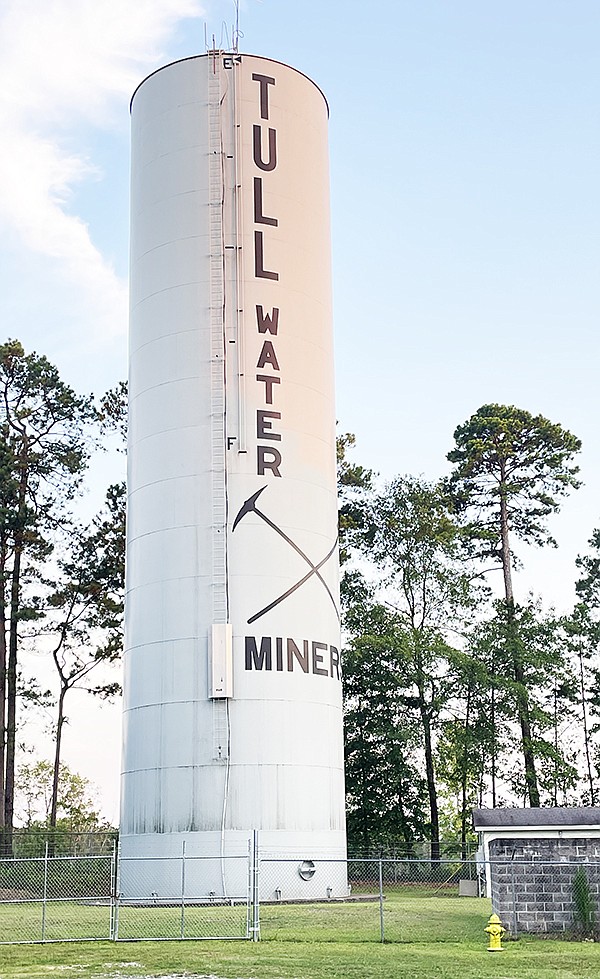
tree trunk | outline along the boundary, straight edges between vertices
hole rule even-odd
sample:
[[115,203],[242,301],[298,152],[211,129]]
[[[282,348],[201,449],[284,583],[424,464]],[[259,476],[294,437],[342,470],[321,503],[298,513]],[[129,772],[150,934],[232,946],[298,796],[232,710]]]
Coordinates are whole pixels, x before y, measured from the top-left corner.
[[554,762],[554,774],[552,799],[554,808],[558,806],[558,792],[559,776],[558,753],[558,696],[556,684],[554,684],[553,691],[553,706]]
[[361,759],[360,764],[361,790],[361,831],[363,851],[364,856],[368,855],[370,842],[367,812],[367,794],[365,768],[365,748],[363,728],[361,724],[360,731],[360,746],[361,744],[360,755]]
[[24,454],[26,463],[22,465],[19,483],[17,514],[18,513],[17,527],[14,537],[14,554],[11,578],[10,605],[10,619],[7,682],[6,749],[6,766],[4,820],[4,837],[6,852],[12,855],[13,833],[16,732],[17,681],[18,636],[18,624],[20,611],[21,585],[21,561],[23,549],[23,529],[26,518],[26,499],[28,479],[27,466],[27,443],[25,442]]
[[508,509],[506,491],[506,476],[503,463],[501,464],[500,471],[501,478],[500,489],[500,520],[501,542],[501,558],[504,582],[505,598],[507,606],[514,609],[514,597],[512,581],[511,555],[509,533]]
[[55,745],[55,749],[51,803],[49,819],[49,829],[48,852],[49,856],[55,856],[56,831],[60,767],[61,751],[62,731],[65,719],[64,712],[64,700],[69,687],[63,685],[59,694]]
[[21,545],[19,541],[15,546],[15,552],[12,573],[7,682],[6,733],[6,748],[4,816],[4,847],[6,855],[12,855],[13,835],[16,733],[17,673],[18,625],[20,586]]
[[402,828],[402,835],[405,843],[410,844],[412,840],[412,834],[410,826],[407,819],[405,810],[402,803],[403,789],[403,784],[400,782],[397,804],[400,815],[400,820]]
[[461,858],[464,862],[467,858],[467,800],[468,778],[469,745],[470,731],[470,714],[472,687],[470,678],[467,689],[467,696],[465,714],[464,737],[462,760],[461,783]]
[[531,731],[528,696],[519,648],[519,640],[515,634],[514,607],[509,606],[507,610],[509,614],[508,627],[515,682],[516,682],[516,697],[518,718],[520,727],[524,766],[526,794],[531,807],[540,807],[540,799]]
[[491,780],[492,802],[492,808],[496,808],[496,770],[497,762],[496,760],[497,750],[495,706],[495,686],[493,676],[493,664],[492,666],[491,701],[490,707],[491,741]]
[[539,791],[532,740],[528,693],[526,686],[519,641],[516,631],[515,610],[512,580],[508,512],[506,496],[506,476],[503,463],[501,467],[500,502],[501,556],[504,580],[507,621],[507,635],[509,646],[509,652],[513,668],[513,674],[516,685],[516,704],[521,736],[526,790],[530,807],[539,807],[540,803]]
[[436,861],[440,860],[439,814],[438,807],[432,744],[431,727],[424,696],[424,691],[419,687],[419,702],[424,742],[426,773],[430,812],[431,838],[431,859]]
[[4,855],[6,842],[4,838],[5,814],[5,778],[6,756],[6,697],[7,675],[7,656],[6,633],[4,579],[5,571],[5,563],[3,555],[0,567],[0,855]]
[[585,689],[585,681],[583,657],[581,646],[578,653],[580,669],[580,681],[582,712],[585,754],[586,752],[586,763],[590,796],[590,806],[596,806],[596,800],[590,752],[590,745],[587,714],[587,701]]

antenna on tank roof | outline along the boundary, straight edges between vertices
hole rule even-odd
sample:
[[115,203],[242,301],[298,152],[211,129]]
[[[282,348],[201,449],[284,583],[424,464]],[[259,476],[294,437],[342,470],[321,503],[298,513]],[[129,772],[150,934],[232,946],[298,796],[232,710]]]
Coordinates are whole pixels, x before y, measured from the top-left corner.
[[235,24],[232,28],[232,51],[237,54],[239,51],[239,39],[244,36],[240,29],[239,23],[240,17],[240,0],[233,0],[235,9]]
[[216,44],[216,39],[214,33],[212,35],[212,44],[209,38],[207,25],[205,21],[204,26],[204,41],[205,51],[208,53],[215,50]]
[[[204,24],[204,40],[205,52],[214,54],[217,50],[216,45],[216,37],[214,33],[211,35],[212,39],[212,43],[209,41],[206,21]],[[221,39],[222,41],[222,34]]]
[[[233,0],[235,11],[235,18],[234,22],[231,26],[231,46],[230,48],[229,32],[228,25],[224,20],[221,24],[221,30],[219,46],[219,50],[225,49],[230,50],[237,54],[239,50],[239,41],[244,35],[240,28],[240,0]],[[204,21],[204,46],[206,53],[217,52],[216,38],[215,34],[212,34],[212,45],[209,41],[207,23]]]

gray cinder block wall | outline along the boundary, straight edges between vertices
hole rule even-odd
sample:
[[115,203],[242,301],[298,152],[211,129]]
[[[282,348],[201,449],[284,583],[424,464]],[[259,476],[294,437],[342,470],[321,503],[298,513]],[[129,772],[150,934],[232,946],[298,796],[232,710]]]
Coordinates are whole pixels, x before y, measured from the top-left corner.
[[586,871],[591,895],[595,908],[595,918],[598,925],[600,912],[600,839],[570,838],[561,837],[541,839],[491,839],[489,846],[492,906],[493,910],[512,933],[552,933],[568,931],[576,927],[574,919],[573,880],[578,868],[582,865]]

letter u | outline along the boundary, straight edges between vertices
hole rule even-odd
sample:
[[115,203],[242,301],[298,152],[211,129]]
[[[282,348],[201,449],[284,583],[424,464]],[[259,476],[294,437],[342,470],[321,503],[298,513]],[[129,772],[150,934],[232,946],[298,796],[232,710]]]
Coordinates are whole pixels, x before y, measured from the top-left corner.
[[277,164],[276,143],[276,130],[269,127],[268,134],[269,156],[267,163],[262,160],[262,129],[260,125],[253,125],[253,156],[255,164],[262,170],[267,171],[271,171],[275,169]]

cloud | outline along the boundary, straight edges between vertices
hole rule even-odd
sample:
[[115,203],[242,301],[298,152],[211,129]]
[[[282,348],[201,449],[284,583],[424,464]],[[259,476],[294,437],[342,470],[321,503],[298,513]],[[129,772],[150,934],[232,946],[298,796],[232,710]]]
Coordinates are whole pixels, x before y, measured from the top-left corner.
[[81,304],[93,312],[95,330],[105,335],[123,331],[126,323],[126,286],[92,241],[87,223],[68,209],[77,185],[100,176],[98,167],[77,148],[83,126],[105,131],[116,125],[138,81],[165,59],[164,49],[182,19],[202,16],[203,10],[198,0],[21,0],[4,0],[0,17],[0,125],[3,135],[3,152],[0,156],[0,220],[27,248],[50,259],[68,287],[76,290]]

